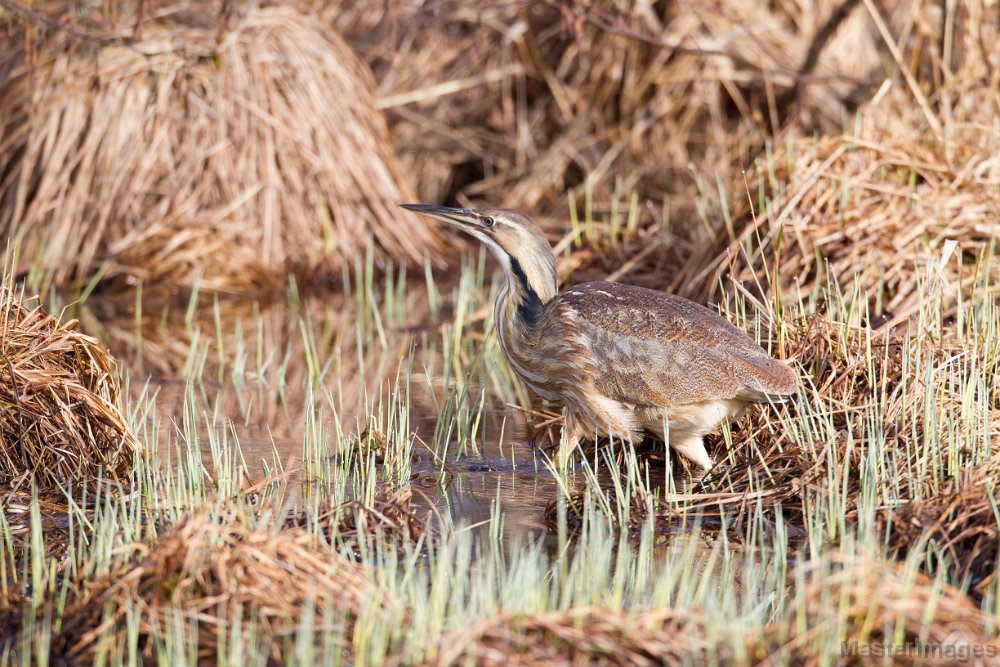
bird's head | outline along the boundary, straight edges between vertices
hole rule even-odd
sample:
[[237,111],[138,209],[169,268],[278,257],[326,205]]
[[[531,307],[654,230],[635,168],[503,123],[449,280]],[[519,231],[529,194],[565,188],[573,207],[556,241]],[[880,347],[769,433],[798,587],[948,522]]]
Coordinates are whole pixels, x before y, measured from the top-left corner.
[[422,204],[405,204],[401,206],[413,212],[445,222],[474,236],[489,247],[509,277],[518,280],[524,289],[533,291],[544,304],[557,295],[556,257],[551,247],[537,224],[525,213],[512,209],[464,209]]

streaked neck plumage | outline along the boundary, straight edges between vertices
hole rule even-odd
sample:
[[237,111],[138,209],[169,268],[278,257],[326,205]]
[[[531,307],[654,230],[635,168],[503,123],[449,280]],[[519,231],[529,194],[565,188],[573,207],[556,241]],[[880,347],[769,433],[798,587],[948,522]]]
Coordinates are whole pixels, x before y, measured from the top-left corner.
[[[540,333],[547,305],[557,296],[557,280],[555,255],[546,243],[545,256],[525,258],[525,265],[518,258],[509,255],[501,260],[506,280],[498,295],[495,307],[495,322],[502,349],[509,361],[517,367],[522,365],[518,362],[523,356],[522,350],[525,345],[532,345]],[[542,248],[536,248],[534,253],[543,254]]]

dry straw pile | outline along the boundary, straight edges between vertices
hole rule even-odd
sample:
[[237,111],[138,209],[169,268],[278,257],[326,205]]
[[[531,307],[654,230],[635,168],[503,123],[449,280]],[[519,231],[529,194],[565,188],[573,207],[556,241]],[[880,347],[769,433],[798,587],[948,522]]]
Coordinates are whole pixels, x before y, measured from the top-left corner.
[[417,262],[440,248],[433,230],[395,206],[413,198],[395,160],[383,114],[376,108],[371,74],[336,33],[314,15],[284,6],[233,12],[234,3],[194,5],[141,2],[123,5],[146,14],[108,16],[89,3],[87,16],[61,2],[46,2],[27,10],[12,2],[0,17],[8,34],[0,67],[0,232],[22,243],[22,259],[51,270],[57,283],[88,276],[105,264],[106,276],[223,290],[282,285],[288,271],[325,275],[337,271],[362,250],[371,235],[381,256]]
[[220,638],[230,638],[235,628],[253,626],[267,634],[252,639],[270,646],[274,658],[279,660],[283,642],[293,634],[310,604],[316,615],[316,627],[328,627],[331,622],[349,623],[362,607],[371,608],[371,602],[384,598],[384,609],[392,605],[373,574],[318,542],[314,536],[301,529],[275,530],[252,525],[235,510],[222,510],[217,516],[207,508],[188,515],[151,544],[135,544],[135,553],[123,553],[106,574],[83,584],[84,591],[68,600],[61,630],[54,641],[54,652],[70,660],[91,659],[101,648],[102,640],[122,631],[124,618],[138,613],[140,632],[154,640],[169,638],[174,623],[197,624],[199,651],[218,651]]
[[9,288],[5,277],[0,293],[0,467],[0,481],[16,486],[32,478],[44,487],[65,486],[82,480],[90,482],[98,478],[126,480],[140,448],[123,418],[117,362],[97,340],[76,331],[74,321],[63,323],[39,307],[27,308],[19,296]]
[[[704,286],[702,298],[710,298],[719,278],[735,266],[737,279],[749,280],[777,262],[780,281],[788,294],[799,288],[808,294],[830,277],[849,289],[861,275],[858,287],[870,300],[873,312],[894,323],[903,323],[917,312],[920,296],[915,282],[932,270],[949,284],[953,294],[947,307],[954,311],[962,296],[967,302],[975,287],[1000,282],[1000,262],[996,261],[996,240],[1000,233],[1000,70],[1000,4],[971,1],[941,26],[942,17],[922,16],[928,44],[944,44],[944,52],[912,50],[908,55],[912,62],[898,62],[903,75],[887,81],[842,132],[819,137],[796,131],[782,138],[773,156],[761,159],[757,172],[748,179],[755,208],[763,197],[769,204],[753,218],[747,209],[747,193],[737,200],[745,226],[724,240],[727,245],[703,251],[708,261],[681,272],[677,282]],[[741,253],[739,246],[757,249],[750,259]],[[921,56],[932,61],[922,68]]]
[[705,639],[704,622],[693,611],[668,609],[654,612],[643,610],[628,612],[597,607],[577,607],[566,610],[527,615],[507,615],[482,620],[468,628],[450,634],[442,639],[436,657],[426,661],[426,665],[496,665],[515,664],[524,666],[606,664],[645,666],[687,664],[708,661],[710,648]]
[[843,117],[864,96],[880,65],[879,38],[860,13],[851,11],[856,2],[729,1],[711,0],[671,3],[638,3],[616,0],[522,2],[518,0],[494,0],[482,3],[406,3],[338,2],[329,11],[330,18],[371,66],[379,83],[380,105],[389,110],[399,156],[417,172],[419,194],[430,201],[462,197],[562,214],[567,190],[591,184],[597,201],[607,201],[619,176],[625,193],[633,189],[658,204],[666,194],[690,213],[696,189],[688,165],[693,162],[709,178],[716,169],[727,175],[757,152],[775,128],[793,121],[811,128],[838,129]]
[[[926,655],[920,665],[950,665],[961,661],[962,652],[977,650],[988,658],[979,664],[998,664],[1000,642],[990,630],[998,621],[979,609],[960,591],[945,584],[938,584],[899,565],[866,557],[844,556],[832,561],[806,561],[788,575],[796,598],[780,617],[760,630],[707,627],[697,610],[618,610],[586,607],[528,615],[508,615],[486,620],[446,636],[428,665],[501,665],[513,660],[522,665],[578,664],[667,665],[698,664],[717,657],[727,664],[820,664],[817,657],[845,647],[864,650],[873,645],[916,646],[919,641],[937,651]],[[869,664],[861,655],[843,657],[851,664]],[[719,638],[731,650],[719,654]],[[915,647],[904,662],[920,655]],[[877,655],[870,664],[881,664]]]
[[[782,285],[808,291],[831,275],[846,285],[860,268],[875,268],[861,287],[870,292],[873,309],[899,323],[914,313],[915,279],[955,241],[959,247],[941,267],[956,292],[968,297],[973,283],[986,277],[971,264],[997,275],[991,249],[1000,216],[1000,135],[994,122],[1000,111],[1000,6],[989,0],[947,5],[890,1],[730,2],[631,3],[612,0],[528,3],[501,0],[472,6],[461,3],[339,3],[329,15],[377,75],[380,105],[389,111],[398,153],[417,176],[423,199],[503,203],[566,220],[565,196],[591,187],[597,218],[606,217],[614,191],[637,194],[644,235],[640,243],[609,259],[605,250],[592,257],[608,274],[708,301],[717,300],[720,279],[733,269],[742,281],[779,261]],[[657,205],[668,196],[671,227],[663,234]]]
[[[959,590],[949,585],[933,581],[903,565],[865,557],[844,555],[830,562],[812,561],[799,566],[788,578],[795,587],[795,601],[784,618],[765,627],[763,641],[752,642],[752,654],[760,665],[785,664],[812,665],[821,664],[818,657],[833,651],[864,649],[868,646],[912,647],[908,653],[897,656],[892,664],[952,665],[957,664],[1000,665],[1000,644],[995,631],[999,619],[984,612]],[[883,664],[881,655],[866,657],[862,654],[844,657],[851,664]],[[929,646],[929,651],[922,656],[917,646]]]

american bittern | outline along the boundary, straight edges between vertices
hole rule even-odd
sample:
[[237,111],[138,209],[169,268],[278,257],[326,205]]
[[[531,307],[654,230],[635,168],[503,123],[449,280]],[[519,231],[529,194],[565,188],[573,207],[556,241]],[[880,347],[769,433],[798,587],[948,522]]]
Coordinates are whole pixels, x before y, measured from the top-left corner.
[[462,209],[420,204],[402,206],[408,210],[449,223],[476,237],[491,249],[507,276],[495,306],[495,324],[503,352],[517,375],[541,397],[562,403],[564,420],[558,460],[564,466],[581,437],[603,434],[640,441],[644,431],[660,436],[680,455],[707,470],[712,464],[702,438],[723,422],[739,416],[750,403],[778,400],[797,391],[796,374],[788,365],[769,356],[754,340],[715,312],[681,297],[640,287],[601,281],[587,282],[558,293],[555,254],[536,223],[524,213],[508,209]]

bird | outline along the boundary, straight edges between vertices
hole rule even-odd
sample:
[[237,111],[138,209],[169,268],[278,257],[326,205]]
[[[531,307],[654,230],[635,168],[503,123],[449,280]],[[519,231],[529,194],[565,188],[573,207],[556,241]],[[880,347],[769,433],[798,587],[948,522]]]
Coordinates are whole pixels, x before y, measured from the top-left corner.
[[674,452],[699,467],[703,476],[713,465],[703,438],[723,423],[740,417],[751,403],[782,402],[797,393],[798,379],[792,366],[773,358],[747,334],[713,310],[677,295],[633,285],[603,281],[585,282],[559,292],[556,256],[540,227],[523,211],[501,208],[466,209],[426,204],[403,204],[401,208],[441,221],[478,239],[493,252],[505,277],[494,307],[495,327],[504,356],[516,375],[540,397],[564,406],[557,464],[563,471],[581,439],[608,436],[638,444],[647,433],[663,439]]

